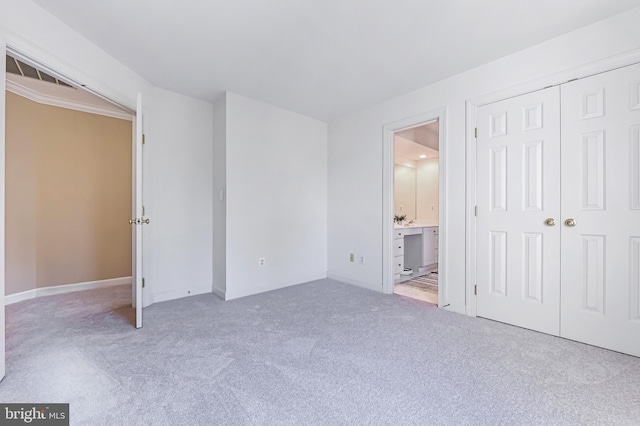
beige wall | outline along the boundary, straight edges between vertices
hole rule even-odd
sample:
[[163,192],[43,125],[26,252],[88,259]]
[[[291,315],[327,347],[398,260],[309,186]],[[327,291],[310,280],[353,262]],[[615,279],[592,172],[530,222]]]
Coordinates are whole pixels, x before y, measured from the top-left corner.
[[128,222],[131,211],[131,153],[132,123],[128,121],[61,108],[41,105],[7,91],[6,152],[6,295],[36,288],[131,276],[131,228]]

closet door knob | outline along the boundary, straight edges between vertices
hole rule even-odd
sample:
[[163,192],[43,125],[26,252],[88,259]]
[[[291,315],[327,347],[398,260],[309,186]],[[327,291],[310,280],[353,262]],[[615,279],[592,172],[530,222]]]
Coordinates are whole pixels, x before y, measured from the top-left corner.
[[569,227],[575,227],[577,223],[575,219],[571,218],[570,218],[565,221],[565,225]]
[[556,222],[554,218],[548,218],[545,220],[545,224],[549,226],[555,226]]

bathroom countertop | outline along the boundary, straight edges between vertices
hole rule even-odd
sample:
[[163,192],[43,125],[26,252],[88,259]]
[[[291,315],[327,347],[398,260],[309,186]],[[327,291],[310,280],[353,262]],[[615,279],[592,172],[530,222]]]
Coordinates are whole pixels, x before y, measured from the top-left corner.
[[409,225],[400,225],[394,224],[394,229],[408,229],[413,228],[432,227],[439,226],[437,221],[433,221],[431,222],[421,222],[413,223]]

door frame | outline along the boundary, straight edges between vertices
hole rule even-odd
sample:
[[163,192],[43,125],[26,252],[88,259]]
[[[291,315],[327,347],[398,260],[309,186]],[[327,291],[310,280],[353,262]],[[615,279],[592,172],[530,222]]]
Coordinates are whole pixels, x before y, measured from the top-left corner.
[[[126,102],[117,101],[110,97],[101,93],[104,88],[99,91],[94,90],[68,76],[77,74],[77,70],[65,66],[63,70],[55,69],[47,64],[58,62],[17,37],[5,40],[0,39],[4,52],[27,64],[42,70],[52,76],[68,83],[80,90],[84,90],[100,98],[116,105],[130,113],[132,118],[132,149],[134,154],[136,149],[136,137],[137,129],[136,125],[137,107],[135,99],[132,107]],[[136,300],[136,291],[134,279],[137,265],[135,247],[136,236],[135,234],[136,228],[132,228],[133,262],[132,267],[132,307],[136,308],[144,306],[143,301],[145,296],[144,290],[140,301]],[[136,217],[136,173],[137,167],[136,162],[132,160],[132,217]],[[4,147],[5,142],[4,121],[6,117],[6,102],[3,102],[2,126],[0,130],[4,130],[0,136],[0,145]],[[3,171],[7,163],[3,147],[0,163],[0,167]],[[5,281],[4,282],[4,272],[0,278],[0,290],[4,298]],[[4,218],[5,206],[4,192],[2,192],[2,203],[0,207]],[[4,249],[4,219],[2,225],[2,249]],[[6,90],[6,71],[3,70],[3,86]],[[3,189],[5,177],[3,172],[0,181]],[[3,270],[4,268],[4,252],[2,252]],[[0,99],[4,100],[4,91]],[[2,344],[4,344],[4,338],[2,338]]]
[[475,209],[477,202],[476,173],[477,166],[475,129],[477,125],[477,111],[479,107],[495,102],[537,91],[545,88],[562,84],[572,80],[587,77],[637,63],[640,63],[640,48],[626,53],[579,66],[488,94],[471,98],[466,101],[466,120],[465,124],[466,146],[466,204],[465,269],[466,314],[473,317],[477,316],[477,300],[474,294],[474,287],[476,283],[476,255],[477,251]]
[[393,223],[394,211],[394,135],[398,131],[416,127],[437,120],[439,121],[438,143],[439,149],[439,240],[438,261],[438,276],[439,280],[438,307],[446,307],[448,298],[447,297],[446,274],[447,268],[447,244],[446,235],[447,223],[446,219],[448,190],[446,169],[447,149],[446,138],[447,132],[446,107],[431,111],[423,113],[397,121],[386,124],[382,127],[383,137],[383,246],[382,260],[383,278],[382,289],[384,294],[392,294],[394,283],[393,248],[394,228]]

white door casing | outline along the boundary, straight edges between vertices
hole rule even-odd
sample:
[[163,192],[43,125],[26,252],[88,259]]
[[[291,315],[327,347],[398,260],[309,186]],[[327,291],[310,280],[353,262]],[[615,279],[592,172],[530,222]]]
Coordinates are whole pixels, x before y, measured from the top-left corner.
[[[633,355],[640,356],[640,71],[640,63],[564,84],[561,89],[562,117],[562,237],[562,275],[561,336]],[[574,219],[576,224],[572,228],[563,222],[568,219]]]
[[143,223],[141,219],[143,216],[142,191],[142,174],[143,126],[142,94],[137,93],[136,118],[136,133],[133,156],[134,166],[134,203],[133,228],[132,237],[134,241],[133,260],[133,277],[134,291],[133,304],[135,308],[136,316],[136,328],[142,328],[142,311],[143,307],[142,284],[143,277],[142,272],[142,242]]
[[[6,86],[6,69],[4,66],[0,72],[0,235],[2,235],[2,244],[0,244],[0,254],[1,258],[0,271],[0,293],[3,299],[0,305],[0,381],[5,377],[5,347],[6,343],[5,338],[5,242],[5,165],[6,161],[5,152],[5,133],[6,111],[6,94],[5,90]],[[4,57],[6,54],[6,42],[0,34],[0,47]]]
[[560,271],[560,227],[547,224],[546,219],[559,220],[560,211],[559,170],[560,139],[559,116],[559,87],[553,87],[482,106],[477,111],[477,215],[476,233],[477,255],[477,315],[554,335],[559,335]]

